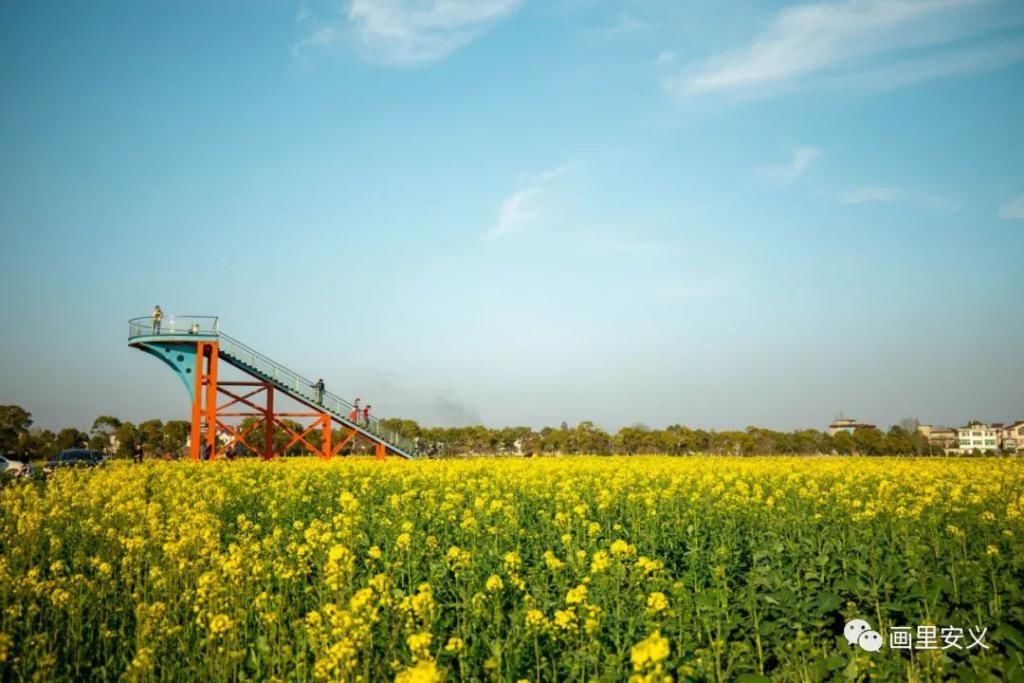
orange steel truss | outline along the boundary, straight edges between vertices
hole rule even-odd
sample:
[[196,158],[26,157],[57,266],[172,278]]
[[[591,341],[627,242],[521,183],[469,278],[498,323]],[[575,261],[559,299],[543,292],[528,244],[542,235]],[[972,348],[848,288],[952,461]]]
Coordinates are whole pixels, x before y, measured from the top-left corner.
[[[343,425],[343,436],[333,443],[333,419],[331,415],[311,407],[305,412],[276,412],[274,406],[275,391],[271,383],[260,381],[218,381],[219,350],[217,341],[197,341],[195,381],[190,444],[190,459],[201,460],[205,445],[210,460],[228,457],[237,450],[237,444],[265,460],[274,458],[298,443],[314,455],[326,459],[333,457],[360,435],[357,431]],[[274,439],[276,427],[282,429],[290,438],[281,448],[275,448]],[[262,448],[257,449],[245,438],[258,429],[263,432]],[[297,430],[282,418],[302,418],[311,420],[308,425]],[[374,443],[374,455],[377,460],[385,460],[387,447],[381,443]],[[244,428],[241,423],[234,424],[228,419],[252,417],[257,418]],[[319,446],[308,438],[319,431],[321,435]],[[218,438],[219,433],[227,434],[228,440],[222,444]],[[226,397],[226,402],[220,403],[222,397]],[[262,392],[263,400],[258,402]]]

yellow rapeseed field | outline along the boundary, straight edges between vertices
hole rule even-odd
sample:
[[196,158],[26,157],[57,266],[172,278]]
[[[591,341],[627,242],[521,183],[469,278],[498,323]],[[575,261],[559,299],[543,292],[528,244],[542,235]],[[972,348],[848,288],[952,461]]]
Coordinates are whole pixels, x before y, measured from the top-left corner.
[[[116,464],[89,471],[62,471],[43,482],[13,483],[0,490],[0,677],[4,680],[485,680],[829,680],[833,679],[1024,680],[1024,462],[1013,459],[967,459],[569,457],[418,462],[314,461]],[[844,623],[863,618],[886,640],[901,627],[984,629],[983,644],[866,651],[844,639]]]

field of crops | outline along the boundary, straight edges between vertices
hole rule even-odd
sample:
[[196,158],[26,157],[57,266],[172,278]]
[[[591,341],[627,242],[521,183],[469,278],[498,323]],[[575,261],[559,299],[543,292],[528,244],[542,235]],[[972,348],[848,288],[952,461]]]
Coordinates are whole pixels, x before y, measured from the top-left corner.
[[[6,486],[0,495],[0,678],[7,680],[401,680],[811,680],[861,678],[1024,680],[1024,462],[1009,459],[719,458],[638,457],[385,463],[341,461],[116,464],[93,471],[62,472],[46,481]],[[985,627],[984,646],[865,651],[842,637],[845,622],[863,617],[886,639],[897,626]]]

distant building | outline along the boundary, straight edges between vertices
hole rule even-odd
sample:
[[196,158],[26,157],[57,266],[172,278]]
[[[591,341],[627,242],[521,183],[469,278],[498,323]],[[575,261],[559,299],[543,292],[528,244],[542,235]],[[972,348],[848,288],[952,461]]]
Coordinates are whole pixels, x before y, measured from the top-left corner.
[[839,417],[833,423],[829,425],[829,435],[834,436],[840,432],[846,432],[850,434],[854,433],[856,429],[875,429],[875,425],[864,423],[860,423],[853,419]]
[[1000,427],[990,426],[978,421],[971,421],[964,427],[957,429],[957,450],[962,453],[981,452],[993,452],[1000,450],[1000,439],[1004,430]]
[[919,425],[918,430],[928,441],[930,447],[942,450],[953,449],[958,448],[958,437],[956,429],[939,426],[925,425]]
[[1024,420],[1018,420],[1008,426],[1003,427],[1001,437],[1002,447],[1004,451],[1016,453],[1024,451]]

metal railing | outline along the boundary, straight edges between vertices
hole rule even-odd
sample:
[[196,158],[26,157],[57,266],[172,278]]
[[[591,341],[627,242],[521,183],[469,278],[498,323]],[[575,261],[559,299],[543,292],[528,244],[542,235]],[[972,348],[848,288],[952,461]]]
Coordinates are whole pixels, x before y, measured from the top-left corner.
[[129,340],[137,337],[197,335],[218,336],[220,354],[228,358],[246,371],[266,379],[295,397],[321,408],[335,417],[400,449],[410,455],[415,455],[417,448],[417,442],[383,426],[381,420],[372,415],[365,419],[361,409],[357,413],[353,404],[328,391],[319,392],[315,383],[219,330],[219,318],[214,316],[178,315],[166,315],[158,322],[151,316],[135,318],[129,321]]
[[129,321],[129,339],[144,336],[179,336],[191,334],[200,335],[219,335],[219,318],[214,316],[188,315],[164,315],[162,319],[158,320],[151,316],[135,318]]
[[239,363],[245,371],[254,372],[309,403],[320,407],[337,417],[353,424],[362,430],[394,445],[410,454],[415,454],[416,442],[401,435],[395,431],[384,427],[380,419],[371,415],[366,420],[361,409],[357,413],[353,404],[330,391],[319,392],[315,382],[293,371],[227,334],[219,332],[220,353]]

